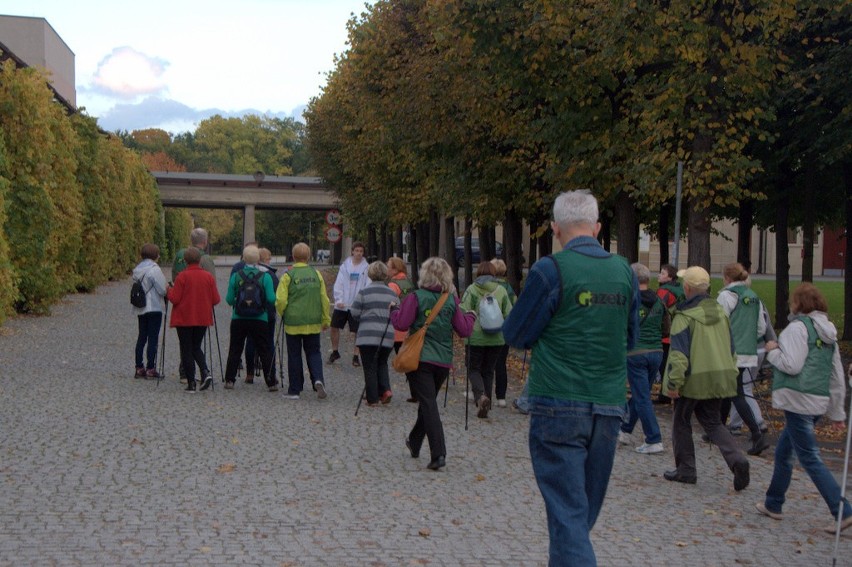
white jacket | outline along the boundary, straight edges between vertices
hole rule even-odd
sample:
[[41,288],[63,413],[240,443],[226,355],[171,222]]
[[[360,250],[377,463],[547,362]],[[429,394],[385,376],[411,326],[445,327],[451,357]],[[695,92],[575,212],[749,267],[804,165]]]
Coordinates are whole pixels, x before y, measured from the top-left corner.
[[[341,265],[336,278],[333,288],[334,304],[333,309],[348,310],[354,301],[357,293],[372,282],[367,275],[367,271],[369,264],[364,258],[358,266],[354,265],[350,256]],[[343,303],[345,307],[339,307],[337,303]]]
[[146,306],[142,308],[132,306],[133,314],[138,316],[150,312],[162,312],[164,309],[164,297],[166,293],[166,281],[163,273],[157,263],[150,259],[144,259],[133,269],[133,279],[141,282],[146,293]]
[[[824,343],[834,346],[832,373],[828,397],[805,393],[786,388],[773,391],[772,396],[773,407],[803,415],[826,415],[831,421],[845,421],[846,417],[844,406],[846,388],[839,350],[836,346],[837,340],[837,331],[824,312],[814,311],[806,315],[810,318],[819,337]],[[790,314],[790,323],[782,332],[778,340],[779,347],[767,353],[767,360],[776,368],[790,375],[797,375],[802,371],[808,355],[808,333],[805,324],[795,319],[799,314]]]

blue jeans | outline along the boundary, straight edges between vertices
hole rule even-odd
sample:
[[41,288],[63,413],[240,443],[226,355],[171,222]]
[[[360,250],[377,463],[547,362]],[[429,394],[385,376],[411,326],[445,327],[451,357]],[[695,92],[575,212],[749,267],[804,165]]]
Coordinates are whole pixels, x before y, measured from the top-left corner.
[[662,359],[662,351],[632,355],[627,357],[628,380],[632,397],[627,402],[628,410],[627,420],[621,424],[621,431],[629,434],[633,432],[637,420],[641,421],[646,443],[651,444],[660,443],[662,439],[660,429],[655,415],[650,397],[651,387],[659,370]]
[[[840,485],[822,461],[814,432],[814,425],[820,416],[804,415],[785,411],[786,425],[777,442],[775,453],[775,463],[772,479],[766,493],[765,506],[769,511],[781,513],[785,498],[785,494],[790,485],[795,455],[813,482],[826,503],[833,517],[837,517],[841,495]],[[846,499],[843,499],[843,518],[852,516],[852,508]]]
[[322,357],[320,349],[320,333],[302,335],[290,334],[285,332],[287,349],[288,387],[288,395],[296,395],[301,393],[304,385],[304,373],[302,359],[302,350],[304,350],[311,381],[324,383],[322,364]]
[[163,313],[159,311],[153,311],[138,316],[138,335],[135,350],[135,364],[137,368],[143,367],[143,354],[147,342],[147,369],[155,369],[158,346],[157,344],[159,332],[162,321]]
[[617,436],[623,415],[623,406],[603,406],[586,402],[563,400],[533,396],[529,398],[530,419],[529,444],[534,474],[545,503],[549,533],[549,567],[570,566],[584,567],[596,565],[596,558],[589,536],[602,506],[614,460]]

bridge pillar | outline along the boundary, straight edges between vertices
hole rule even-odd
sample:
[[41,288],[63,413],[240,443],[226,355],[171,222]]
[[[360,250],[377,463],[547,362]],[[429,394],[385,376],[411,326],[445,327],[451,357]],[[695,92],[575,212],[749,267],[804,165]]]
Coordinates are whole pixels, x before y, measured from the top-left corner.
[[250,204],[244,206],[244,219],[243,240],[243,244],[256,241],[255,222],[255,205]]

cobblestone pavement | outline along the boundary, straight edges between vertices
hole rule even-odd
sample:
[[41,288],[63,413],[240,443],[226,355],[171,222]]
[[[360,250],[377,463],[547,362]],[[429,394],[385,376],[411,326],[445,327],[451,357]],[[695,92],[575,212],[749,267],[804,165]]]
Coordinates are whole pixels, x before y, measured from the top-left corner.
[[[534,482],[526,444],[527,418],[509,409],[495,408],[487,420],[472,418],[465,432],[463,372],[458,371],[443,414],[448,447],[447,468],[437,473],[425,469],[428,458],[411,459],[402,443],[417,413],[401,376],[391,376],[396,396],[390,405],[353,411],[363,384],[361,370],[350,366],[352,342],[347,336],[342,345],[343,360],[325,368],[329,397],[320,401],[309,390],[296,402],[266,391],[261,380],[224,391],[216,360],[216,391],[184,395],[176,377],[177,341],[173,331],[166,340],[167,379],[162,384],[133,378],[132,352],[137,326],[128,306],[129,280],[105,285],[92,294],[69,296],[47,317],[19,317],[0,328],[0,556],[0,565],[265,565],[277,566],[366,565],[512,566],[546,564],[548,539],[543,504]],[[752,458],[752,485],[741,493],[733,492],[731,478],[717,450],[697,440],[699,479],[697,486],[666,483],[661,473],[672,466],[671,451],[649,457],[619,446],[608,497],[593,536],[600,565],[675,565],[708,566],[830,565],[835,539],[818,528],[832,521],[818,493],[802,472],[796,473],[782,522],[774,521],[753,512],[771,477],[771,459]],[[219,338],[224,357],[228,339],[229,309],[217,308]],[[852,565],[850,535],[843,535],[838,565]],[[219,288],[224,291],[227,269],[219,268]],[[661,422],[666,438],[670,422],[662,409]]]

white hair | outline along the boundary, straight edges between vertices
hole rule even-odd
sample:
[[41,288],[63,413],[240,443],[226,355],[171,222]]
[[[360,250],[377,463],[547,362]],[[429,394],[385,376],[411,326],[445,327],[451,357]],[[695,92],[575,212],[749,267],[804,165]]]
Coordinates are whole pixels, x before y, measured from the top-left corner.
[[579,190],[575,191],[564,192],[557,196],[553,208],[553,221],[563,229],[572,225],[579,224],[588,225],[593,227],[598,221],[598,204],[595,198],[589,190]]
[[630,266],[633,271],[637,277],[637,279],[640,284],[644,284],[649,283],[650,279],[650,271],[648,267],[640,263],[634,263]]
[[192,229],[190,236],[191,242],[193,246],[200,247],[207,244],[208,240],[208,235],[207,231],[203,228],[198,228]]

